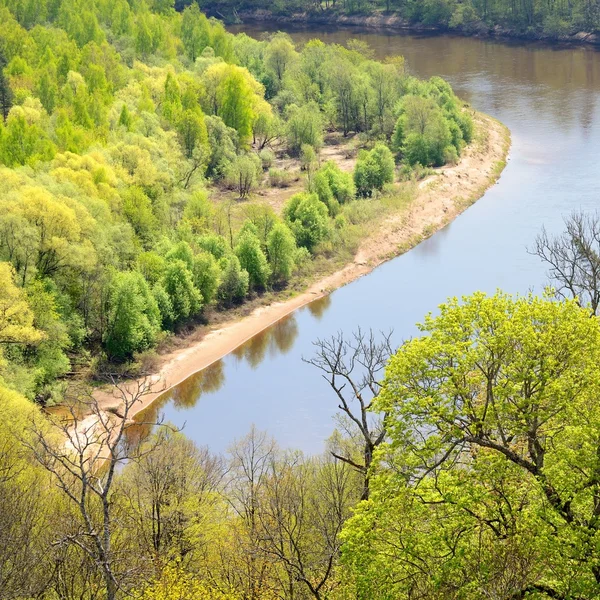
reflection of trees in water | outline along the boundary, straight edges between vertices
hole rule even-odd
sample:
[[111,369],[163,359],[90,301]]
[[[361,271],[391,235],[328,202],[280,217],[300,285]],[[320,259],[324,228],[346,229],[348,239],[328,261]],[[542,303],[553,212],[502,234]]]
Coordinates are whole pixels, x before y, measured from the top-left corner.
[[298,335],[298,326],[294,315],[291,315],[279,321],[272,329],[272,339],[271,350],[273,354],[277,351],[282,354],[286,354],[292,347]]
[[135,417],[135,423],[127,429],[127,441],[134,441],[146,437],[152,433],[153,427],[160,419],[160,413],[167,403],[172,402],[177,408],[192,408],[203,394],[219,391],[225,380],[223,360],[219,360],[204,369],[194,374],[155,400]]
[[325,296],[308,304],[307,307],[310,312],[312,316],[320,320],[331,304],[331,297],[329,294]]
[[291,349],[298,334],[298,326],[294,315],[290,315],[285,317],[272,326],[256,335],[233,351],[232,354],[239,360],[246,360],[250,366],[254,369],[263,361],[268,350],[271,356],[281,353],[285,354]]
[[188,408],[194,406],[198,399],[204,394],[218,391],[223,386],[225,379],[223,360],[219,360],[204,369],[189,377],[174,388],[171,398],[175,406]]
[[[218,391],[223,385],[225,381],[224,361],[220,360],[192,375],[154,401],[135,418],[136,424],[128,430],[128,435],[133,439],[151,434],[153,423],[157,422],[161,411],[167,403],[172,402],[177,408],[191,408],[196,404],[202,395]],[[238,360],[246,360],[252,368],[256,368],[264,359],[268,351],[273,355],[280,353],[286,354],[292,347],[298,335],[298,326],[294,315],[289,315],[235,349],[232,353]]]

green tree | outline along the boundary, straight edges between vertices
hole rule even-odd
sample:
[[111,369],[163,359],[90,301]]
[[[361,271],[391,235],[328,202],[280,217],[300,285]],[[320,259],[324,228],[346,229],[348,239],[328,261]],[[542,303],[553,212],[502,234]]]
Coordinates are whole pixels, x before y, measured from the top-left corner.
[[453,299],[441,306],[439,316],[428,315],[420,329],[424,335],[404,343],[388,364],[383,389],[373,408],[386,415],[389,443],[379,450],[370,501],[362,504],[346,529],[345,557],[360,585],[362,594],[372,598],[411,598],[417,590],[423,597],[590,598],[598,595],[600,576],[597,554],[592,550],[597,536],[599,431],[597,400],[600,324],[573,301],[558,302],[529,296],[515,298],[499,293],[492,297],[479,293],[460,301]]
[[3,73],[6,66],[6,60],[2,54],[0,54],[0,112],[5,123],[13,103],[13,93],[5,74]]
[[202,308],[203,299],[201,293],[194,285],[193,280],[193,276],[187,264],[183,260],[173,259],[168,262],[162,284],[170,299],[172,310],[172,326],[175,326],[187,319],[196,316]]
[[240,261],[236,255],[228,255],[221,260],[221,280],[217,294],[218,299],[222,305],[227,306],[243,301],[248,292],[249,286],[249,277],[248,272],[241,268]]
[[257,184],[258,176],[262,171],[261,162],[258,156],[254,153],[240,154],[226,167],[225,176],[226,181],[229,186],[235,188],[240,199],[246,198]]
[[298,155],[303,145],[308,145],[313,147],[317,151],[322,147],[323,141],[323,121],[319,107],[316,103],[310,103],[301,107],[290,107],[290,112],[286,127],[287,143],[291,153]]
[[193,275],[195,287],[201,292],[204,303],[207,304],[211,302],[215,299],[217,290],[220,282],[220,270],[218,261],[213,255],[206,251],[201,251],[194,257],[193,266]]
[[283,223],[276,223],[269,232],[266,245],[269,262],[271,269],[271,277],[274,283],[286,283],[290,278],[295,265],[296,243],[293,235],[289,228]]
[[178,123],[178,130],[186,158],[191,159],[195,152],[199,152],[201,159],[208,155],[208,134],[203,114],[197,108],[195,111],[189,110],[184,111]]
[[358,196],[370,197],[375,190],[382,190],[387,183],[392,183],[394,179],[394,172],[395,166],[392,154],[388,147],[385,144],[379,143],[370,151],[362,151],[359,155],[354,172],[354,181]]
[[199,57],[204,49],[210,45],[210,40],[211,36],[210,25],[205,15],[200,12],[198,4],[194,3],[186,7],[182,14],[181,37],[187,56],[193,62]]
[[318,242],[324,239],[328,234],[328,210],[326,205],[317,198],[316,194],[299,193],[293,196],[286,204],[284,208],[284,215],[296,239],[297,244],[312,251]]
[[235,248],[235,253],[239,260],[241,267],[249,274],[249,284],[252,289],[263,289],[266,287],[271,271],[266,257],[261,247],[259,238],[252,231],[242,231]]
[[110,358],[119,361],[130,359],[136,353],[147,349],[153,346],[160,331],[160,315],[157,303],[142,275],[135,272],[123,272],[116,275],[110,292],[108,325],[104,341],[105,348]]

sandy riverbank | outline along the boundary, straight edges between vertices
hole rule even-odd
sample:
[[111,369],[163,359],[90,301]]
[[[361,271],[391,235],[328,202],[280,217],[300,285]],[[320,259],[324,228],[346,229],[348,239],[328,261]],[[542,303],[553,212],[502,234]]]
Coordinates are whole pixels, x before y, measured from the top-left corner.
[[[368,273],[384,262],[408,250],[446,225],[483,195],[488,188],[496,182],[505,164],[510,146],[510,134],[505,126],[485,115],[477,114],[478,139],[466,148],[458,165],[437,169],[435,173],[420,183],[418,192],[408,209],[387,217],[373,234],[363,240],[353,260],[343,268],[314,283],[304,292],[288,300],[258,308],[246,317],[228,322],[209,332],[199,341],[164,356],[160,370],[150,378],[153,384],[153,391],[145,395],[130,411],[131,417],[140,412],[158,397],[193,374],[205,368],[234,350],[249,339],[299,308]],[[103,409],[113,411],[118,408],[120,401],[111,391],[98,390],[95,394]]]

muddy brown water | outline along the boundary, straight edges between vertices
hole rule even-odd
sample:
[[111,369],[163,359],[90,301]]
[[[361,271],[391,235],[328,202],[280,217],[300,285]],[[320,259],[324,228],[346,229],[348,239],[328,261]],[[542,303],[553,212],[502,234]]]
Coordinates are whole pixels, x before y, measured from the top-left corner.
[[[166,419],[182,427],[187,436],[217,452],[224,451],[233,440],[246,434],[252,424],[272,434],[282,445],[318,453],[334,427],[335,400],[319,373],[301,359],[312,355],[314,339],[360,328],[382,330],[394,329],[395,344],[417,333],[414,325],[449,296],[459,296],[481,290],[492,293],[498,288],[511,292],[543,291],[546,280],[544,266],[526,251],[543,225],[552,232],[561,230],[562,217],[574,209],[595,209],[599,206],[600,142],[600,53],[590,48],[554,48],[542,45],[512,44],[449,36],[420,36],[326,27],[287,29],[299,45],[313,38],[341,44],[354,37],[366,41],[379,57],[403,54],[412,73],[423,78],[440,75],[449,80],[458,94],[479,110],[498,118],[511,129],[513,143],[508,164],[498,184],[451,224],[409,252],[385,264],[369,274],[281,321],[208,369],[189,378],[152,407],[153,411],[163,411]],[[256,38],[281,27],[250,24],[236,28]]]

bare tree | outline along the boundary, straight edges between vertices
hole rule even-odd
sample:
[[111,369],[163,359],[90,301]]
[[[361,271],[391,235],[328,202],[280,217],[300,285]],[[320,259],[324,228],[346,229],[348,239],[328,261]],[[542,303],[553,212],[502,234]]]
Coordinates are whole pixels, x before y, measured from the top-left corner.
[[78,518],[77,526],[54,544],[59,547],[72,545],[80,549],[90,560],[102,578],[106,600],[114,600],[123,580],[127,574],[118,563],[113,541],[117,529],[113,503],[115,478],[118,467],[126,462],[140,459],[143,454],[150,452],[155,448],[146,445],[135,435],[131,441],[127,437],[127,430],[132,424],[130,417],[134,408],[144,396],[152,392],[152,385],[148,379],[122,384],[113,379],[112,383],[115,397],[120,401],[118,409],[104,410],[98,400],[89,394],[68,403],[68,418],[51,417],[47,420],[34,419],[31,429],[33,442],[26,438],[23,443],[31,449],[35,458],[54,478],[60,490],[68,500]]
[[176,556],[181,559],[197,550],[200,543],[195,529],[202,516],[202,511],[209,508],[215,501],[216,491],[223,476],[222,460],[210,453],[207,448],[197,448],[193,442],[182,435],[163,428],[148,443],[157,445],[156,451],[145,455],[125,470],[120,480],[120,488],[127,504],[131,508],[128,528],[133,538],[137,540],[145,554],[157,557]]
[[[349,466],[328,456],[322,457],[305,458],[297,453],[288,452],[272,460],[268,479],[265,485],[266,493],[257,513],[261,524],[261,535],[264,551],[281,565],[287,578],[283,596],[288,600],[305,597],[303,590],[316,600],[327,597],[338,582],[333,576],[341,545],[339,535],[357,500],[356,485],[352,480],[356,475]],[[298,588],[299,583],[304,590]]]
[[225,486],[225,498],[243,525],[235,532],[236,556],[224,556],[223,567],[229,571],[227,577],[234,586],[245,590],[244,597],[250,600],[257,600],[268,595],[267,591],[271,584],[271,564],[265,558],[261,540],[258,514],[264,493],[270,465],[277,452],[277,445],[271,437],[252,426],[248,435],[233,444],[229,451],[230,456],[229,469]]
[[590,308],[592,314],[597,315],[600,302],[600,213],[574,212],[564,219],[565,231],[558,235],[550,236],[544,227],[536,239],[535,244],[529,252],[540,257],[549,267],[548,275],[555,286],[557,295],[562,298],[570,297],[575,298],[582,307]]
[[339,402],[338,407],[346,417],[347,431],[352,437],[359,437],[363,448],[361,459],[358,459],[349,452],[340,453],[332,451],[333,457],[350,465],[360,472],[364,478],[364,485],[361,499],[367,499],[369,495],[369,471],[375,448],[383,442],[386,436],[385,419],[386,415],[377,415],[370,412],[374,401],[380,391],[384,368],[393,352],[391,341],[392,331],[381,335],[381,340],[377,340],[373,331],[366,335],[360,329],[347,340],[341,332],[327,340],[317,340],[314,344],[317,350],[313,358],[305,361],[321,370],[325,379],[334,391]]

